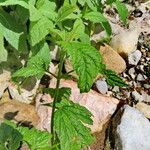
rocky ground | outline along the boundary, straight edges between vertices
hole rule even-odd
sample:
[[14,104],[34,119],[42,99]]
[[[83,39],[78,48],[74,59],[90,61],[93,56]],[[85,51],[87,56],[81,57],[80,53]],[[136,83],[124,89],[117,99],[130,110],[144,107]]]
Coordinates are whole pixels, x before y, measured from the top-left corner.
[[[116,14],[114,9],[106,8],[106,16],[109,20],[112,27],[113,33],[111,43],[101,46],[99,50],[103,57],[103,60],[107,68],[113,70],[118,73],[121,77],[128,85],[128,87],[109,86],[104,77],[98,77],[95,82],[93,90],[88,93],[80,94],[79,90],[75,81],[71,80],[61,80],[61,86],[70,87],[72,91],[71,99],[75,102],[77,102],[86,107],[93,113],[93,125],[90,127],[97,140],[94,144],[87,148],[89,150],[150,150],[150,95],[150,2],[129,1],[128,7],[130,14],[128,28],[122,26]],[[23,121],[42,130],[50,130],[50,124],[51,108],[41,105],[45,103],[53,101],[49,95],[38,94],[38,90],[40,86],[47,86],[54,87],[56,83],[55,79],[45,76],[41,82],[33,78],[28,79],[22,86],[18,93],[18,87],[11,81],[10,72],[4,71],[0,76],[0,120],[7,119],[12,119],[17,122],[21,122]],[[92,40],[98,43],[99,39],[104,35],[104,31],[93,35]],[[50,66],[50,70],[55,74],[57,71],[57,64],[53,63]],[[65,67],[66,71],[72,70],[69,60],[66,60]],[[57,46],[52,53],[52,57],[54,61],[57,60]],[[76,73],[70,74],[76,79]]]

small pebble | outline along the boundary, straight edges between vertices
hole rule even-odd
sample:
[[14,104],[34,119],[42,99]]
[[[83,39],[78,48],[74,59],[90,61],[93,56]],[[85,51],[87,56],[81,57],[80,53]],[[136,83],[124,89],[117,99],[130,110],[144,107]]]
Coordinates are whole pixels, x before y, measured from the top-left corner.
[[135,69],[134,68],[130,68],[128,72],[132,79],[136,78],[135,77]]
[[138,74],[136,80],[139,81],[145,81],[145,79],[143,75],[142,74]]
[[140,101],[140,102],[144,100],[142,95],[140,95],[137,91],[133,91],[131,94],[134,99],[134,100],[139,101]]
[[135,51],[128,56],[128,58],[129,64],[133,65],[137,65],[140,60],[142,56],[142,53],[138,50]]
[[97,82],[96,80],[96,86],[98,90],[101,94],[106,94],[108,90],[108,86],[106,82],[107,81],[102,80],[98,80]]
[[113,87],[112,91],[117,93],[120,92],[119,87],[118,86],[114,86],[114,89]]
[[142,17],[143,13],[141,10],[138,9],[134,10],[133,14],[134,12],[134,17],[139,18],[137,17]]
[[150,89],[150,84],[144,84],[144,88],[149,89]]

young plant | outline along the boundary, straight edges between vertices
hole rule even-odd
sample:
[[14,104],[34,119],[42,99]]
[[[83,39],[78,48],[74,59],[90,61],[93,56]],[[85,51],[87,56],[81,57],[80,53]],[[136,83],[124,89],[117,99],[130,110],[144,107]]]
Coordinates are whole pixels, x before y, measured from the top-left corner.
[[[19,81],[34,75],[40,80],[44,74],[49,74],[48,68],[51,61],[49,45],[59,45],[59,65],[58,74],[53,76],[57,79],[56,87],[53,89],[50,88],[44,89],[44,92],[49,93],[54,99],[52,104],[48,105],[52,107],[51,122],[51,147],[59,143],[58,148],[62,150],[79,150],[91,144],[94,140],[94,139],[90,132],[90,129],[85,126],[87,124],[92,124],[91,113],[84,107],[72,102],[70,99],[71,89],[67,88],[60,88],[60,82],[63,77],[63,66],[65,59],[70,59],[74,70],[78,76],[78,86],[81,93],[88,92],[91,88],[96,76],[100,73],[105,75],[108,82],[112,85],[116,84],[122,86],[126,85],[115,73],[107,69],[102,63],[102,59],[100,53],[91,44],[90,40],[95,24],[100,24],[107,33],[107,37],[111,37],[111,28],[109,22],[103,15],[103,9],[105,4],[103,4],[98,0],[65,0],[61,1],[57,0],[4,0],[0,2],[0,41],[1,45],[0,54],[0,61],[3,67],[10,67],[14,73],[13,73],[12,78]],[[115,5],[122,21],[126,24],[127,12],[125,15],[126,10],[125,6],[118,0],[107,0],[106,4]],[[17,60],[19,63],[15,67],[7,59],[12,61]],[[20,66],[22,60],[25,60],[25,65]],[[19,70],[15,71],[17,67]]]

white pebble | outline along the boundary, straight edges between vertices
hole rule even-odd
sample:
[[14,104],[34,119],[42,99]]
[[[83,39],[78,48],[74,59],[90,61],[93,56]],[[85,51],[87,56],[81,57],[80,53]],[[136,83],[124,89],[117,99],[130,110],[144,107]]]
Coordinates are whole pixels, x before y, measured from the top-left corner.
[[107,81],[102,80],[98,80],[97,82],[96,80],[96,86],[98,90],[101,94],[106,94],[108,90],[108,86],[106,82]]
[[137,65],[140,60],[142,56],[142,53],[138,50],[135,51],[128,56],[128,58],[129,64],[133,65]]

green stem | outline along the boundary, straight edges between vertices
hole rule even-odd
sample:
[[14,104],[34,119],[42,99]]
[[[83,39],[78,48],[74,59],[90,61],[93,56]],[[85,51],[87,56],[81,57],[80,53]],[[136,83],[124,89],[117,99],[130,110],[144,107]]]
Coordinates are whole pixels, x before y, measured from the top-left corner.
[[56,90],[53,103],[52,106],[51,121],[51,135],[52,133],[51,145],[52,147],[55,143],[55,138],[54,123],[54,114],[56,106],[55,107],[59,94],[59,87],[62,73],[63,65],[65,54],[66,53],[62,50],[60,61],[58,74],[57,77],[56,89],[55,87]]

